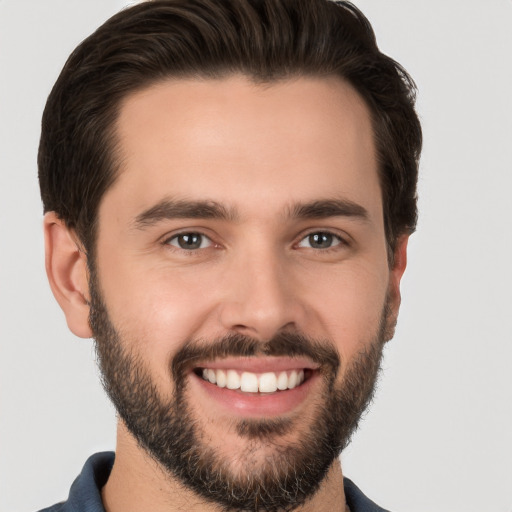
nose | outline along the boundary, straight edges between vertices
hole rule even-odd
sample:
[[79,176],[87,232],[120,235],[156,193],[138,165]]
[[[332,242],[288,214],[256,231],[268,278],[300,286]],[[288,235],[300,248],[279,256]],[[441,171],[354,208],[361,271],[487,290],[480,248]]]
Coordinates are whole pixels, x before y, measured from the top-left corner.
[[247,254],[231,263],[223,284],[224,290],[220,314],[221,323],[225,330],[250,336],[265,341],[270,339],[279,332],[300,329],[305,316],[305,309],[301,303],[298,282],[294,279],[293,271],[283,258],[270,249]]

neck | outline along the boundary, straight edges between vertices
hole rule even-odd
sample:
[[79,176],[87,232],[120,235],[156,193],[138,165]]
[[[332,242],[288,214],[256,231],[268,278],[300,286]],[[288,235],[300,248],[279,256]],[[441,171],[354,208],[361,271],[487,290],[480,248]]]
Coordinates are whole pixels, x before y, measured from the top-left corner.
[[[144,512],[148,510],[155,512],[172,512],[180,510],[186,510],[190,512],[219,512],[220,507],[205,501],[187,488],[168,473],[141,448],[122,422],[118,423],[116,456],[113,468],[108,481],[102,490],[102,499],[106,512],[122,512],[128,510],[132,512]],[[337,459],[332,465],[317,492],[304,506],[295,510],[303,512],[321,512],[344,511],[345,501],[342,472],[340,464]]]

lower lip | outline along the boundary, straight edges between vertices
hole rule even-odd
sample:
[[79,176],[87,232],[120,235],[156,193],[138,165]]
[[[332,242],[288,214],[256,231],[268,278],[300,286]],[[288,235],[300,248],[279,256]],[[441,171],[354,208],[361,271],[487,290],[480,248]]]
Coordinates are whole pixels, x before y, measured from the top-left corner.
[[261,417],[278,416],[288,413],[292,411],[305,401],[307,396],[319,378],[318,372],[314,371],[308,379],[294,389],[282,391],[277,391],[273,393],[245,393],[238,390],[232,390],[225,388],[221,388],[205,380],[193,373],[190,374],[192,379],[197,382],[201,389],[208,397],[216,402],[225,410],[232,414],[237,414],[242,416]]

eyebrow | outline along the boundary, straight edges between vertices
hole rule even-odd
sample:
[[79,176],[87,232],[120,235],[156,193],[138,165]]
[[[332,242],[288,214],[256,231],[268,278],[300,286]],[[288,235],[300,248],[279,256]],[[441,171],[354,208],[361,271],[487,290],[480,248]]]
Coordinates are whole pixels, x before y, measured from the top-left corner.
[[329,199],[325,200],[317,200],[306,203],[297,203],[291,206],[289,216],[293,218],[302,219],[319,219],[331,217],[349,217],[368,222],[370,218],[368,210],[359,204],[347,199]]
[[[167,198],[137,215],[134,222],[134,228],[143,230],[163,220],[178,219],[214,219],[235,222],[239,220],[239,215],[234,208],[229,208],[213,200],[175,200]],[[325,200],[316,200],[306,203],[296,202],[287,208],[287,217],[300,220],[317,219],[332,217],[347,217],[369,222],[369,212],[362,206],[350,200],[344,199],[327,199]]]
[[223,205],[214,201],[195,201],[165,199],[136,216],[134,224],[137,229],[143,229],[155,224],[163,220],[184,218],[191,219],[214,219],[235,221],[239,218],[235,211],[227,208]]

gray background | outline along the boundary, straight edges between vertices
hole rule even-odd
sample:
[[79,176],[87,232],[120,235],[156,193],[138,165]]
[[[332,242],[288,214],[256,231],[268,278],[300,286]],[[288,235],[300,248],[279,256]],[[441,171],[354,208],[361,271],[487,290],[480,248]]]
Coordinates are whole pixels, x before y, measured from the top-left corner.
[[[418,231],[411,240],[409,266],[403,282],[403,303],[397,335],[387,348],[383,374],[376,400],[351,445],[342,456],[344,472],[379,504],[396,512],[512,512],[512,312],[512,108],[511,95],[512,0],[417,0],[356,0],[373,24],[382,49],[403,64],[416,80],[420,90],[418,108],[424,125],[425,143],[420,184],[421,216]],[[36,154],[43,103],[68,54],[84,37],[127,2],[119,0],[0,0],[0,512],[30,512],[63,499],[87,456],[98,450],[114,448],[115,415],[98,382],[91,341],[75,338],[66,328],[64,318],[48,288],[43,263],[42,215],[36,176]]]

